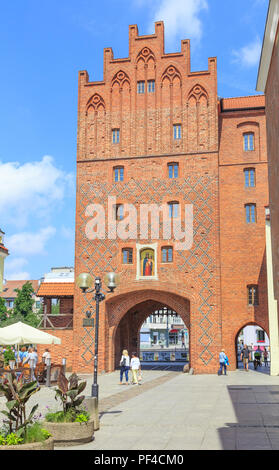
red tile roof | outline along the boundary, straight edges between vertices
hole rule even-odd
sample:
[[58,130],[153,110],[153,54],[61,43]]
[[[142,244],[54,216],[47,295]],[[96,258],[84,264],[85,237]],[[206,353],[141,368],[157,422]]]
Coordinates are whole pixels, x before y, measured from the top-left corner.
[[4,245],[0,243],[0,251],[3,251],[7,254],[9,254],[8,250]]
[[249,96],[232,98],[223,98],[221,99],[221,103],[222,111],[225,111],[239,109],[245,109],[254,108],[265,107],[265,96],[263,95],[257,95],[253,96]]
[[74,296],[74,282],[42,282],[37,293],[37,296],[42,297],[48,296],[51,297],[70,296]]
[[11,298],[16,298],[17,294],[14,289],[21,289],[26,282],[30,282],[36,294],[36,292],[39,286],[39,284],[38,280],[9,280],[8,282],[7,280],[3,286],[3,290],[0,294],[1,297],[6,298],[13,299]]

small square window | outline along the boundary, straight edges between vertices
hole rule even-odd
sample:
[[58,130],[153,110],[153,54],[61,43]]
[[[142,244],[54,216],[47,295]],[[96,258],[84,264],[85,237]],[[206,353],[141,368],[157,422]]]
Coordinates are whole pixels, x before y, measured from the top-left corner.
[[143,81],[139,81],[137,84],[137,90],[138,94],[144,94],[145,92],[145,82]]
[[171,247],[163,247],[161,251],[162,255],[162,262],[165,263],[169,263],[173,262],[173,248]]
[[125,264],[132,264],[133,262],[133,249],[131,248],[126,248],[122,249],[122,263]]

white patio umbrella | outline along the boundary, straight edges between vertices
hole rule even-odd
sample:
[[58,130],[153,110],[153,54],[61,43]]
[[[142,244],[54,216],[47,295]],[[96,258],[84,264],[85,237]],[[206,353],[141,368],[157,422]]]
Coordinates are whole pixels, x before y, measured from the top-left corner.
[[61,344],[61,339],[21,322],[20,322],[1,328],[0,329],[0,345],[8,345],[33,344]]

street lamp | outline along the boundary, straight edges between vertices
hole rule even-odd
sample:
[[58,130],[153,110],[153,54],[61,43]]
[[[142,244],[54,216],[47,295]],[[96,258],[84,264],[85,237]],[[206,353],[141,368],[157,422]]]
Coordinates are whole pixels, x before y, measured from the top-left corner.
[[[94,297],[96,304],[95,333],[95,344],[94,367],[94,375],[92,387],[91,396],[98,399],[98,385],[97,381],[98,365],[98,345],[99,323],[99,303],[105,299],[105,295],[101,291],[102,284],[100,276],[95,278],[95,286],[92,290],[88,290],[93,286],[93,280],[90,274],[86,273],[81,273],[77,279],[77,284],[80,288],[84,294],[88,292],[89,293],[96,292]],[[119,283],[119,275],[115,273],[107,273],[104,278],[104,281],[109,290],[108,292],[112,293],[115,289]],[[91,312],[87,311],[86,314],[87,318],[91,318]]]

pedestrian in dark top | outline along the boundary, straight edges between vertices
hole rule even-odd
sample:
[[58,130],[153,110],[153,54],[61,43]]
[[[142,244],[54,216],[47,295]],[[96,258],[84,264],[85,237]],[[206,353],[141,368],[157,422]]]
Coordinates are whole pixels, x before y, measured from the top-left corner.
[[251,358],[251,354],[249,349],[247,345],[245,344],[241,354],[244,367],[245,372],[246,371],[249,371],[249,361]]
[[264,362],[266,368],[268,365],[268,352],[266,348],[265,346],[263,355],[264,357]]
[[129,383],[129,378],[130,362],[130,358],[127,350],[123,350],[120,362],[120,385],[122,385],[123,375],[125,374],[126,381],[126,385],[130,384]]

